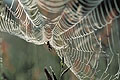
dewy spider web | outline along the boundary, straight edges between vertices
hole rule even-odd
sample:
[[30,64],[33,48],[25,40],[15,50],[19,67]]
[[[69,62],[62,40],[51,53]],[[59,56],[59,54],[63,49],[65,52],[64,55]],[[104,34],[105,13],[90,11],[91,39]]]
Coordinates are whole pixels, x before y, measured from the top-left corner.
[[7,32],[14,35],[18,36],[26,40],[26,41],[34,43],[40,45],[40,44],[44,44],[45,42],[50,41],[50,43],[55,49],[59,57],[65,59],[65,64],[69,67],[71,67],[71,71],[79,78],[77,79],[86,80],[118,80],[120,79],[119,74],[120,76],[120,48],[119,50],[120,44],[120,30],[119,25],[120,17],[120,1],[118,0],[8,0],[11,2],[7,3],[7,0],[0,0],[0,9],[1,7],[0,14],[0,31]]

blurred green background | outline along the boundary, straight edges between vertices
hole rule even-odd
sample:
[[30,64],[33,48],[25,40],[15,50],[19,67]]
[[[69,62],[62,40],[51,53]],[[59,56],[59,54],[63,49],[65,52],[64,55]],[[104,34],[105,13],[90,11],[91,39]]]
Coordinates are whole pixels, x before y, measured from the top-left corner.
[[[15,36],[10,35],[6,33],[0,33],[0,38],[2,39],[0,43],[1,45],[0,49],[2,54],[3,60],[3,65],[0,70],[2,75],[4,74],[4,77],[8,78],[8,80],[47,80],[47,79],[44,72],[44,68],[47,67],[50,71],[49,66],[51,66],[52,67],[57,76],[57,78],[59,78],[60,72],[60,60],[56,53],[54,51],[50,52],[47,48],[47,45],[40,45],[42,46],[31,44],[33,43],[29,43]],[[71,71],[68,71],[64,76],[63,80],[77,80]]]

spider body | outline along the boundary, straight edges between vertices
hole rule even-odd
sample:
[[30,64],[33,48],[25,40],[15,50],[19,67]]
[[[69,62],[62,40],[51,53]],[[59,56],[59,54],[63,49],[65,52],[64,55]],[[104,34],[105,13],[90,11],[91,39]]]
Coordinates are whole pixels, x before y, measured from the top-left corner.
[[51,46],[49,41],[48,40],[47,45],[50,52],[52,50],[52,46]]

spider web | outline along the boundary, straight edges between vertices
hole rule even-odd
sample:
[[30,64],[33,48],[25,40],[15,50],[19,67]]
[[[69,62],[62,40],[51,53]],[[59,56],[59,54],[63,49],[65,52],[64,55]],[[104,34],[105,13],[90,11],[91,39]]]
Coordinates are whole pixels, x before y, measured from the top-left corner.
[[7,32],[11,34],[15,35],[26,40],[26,41],[34,43],[39,45],[43,44],[48,41],[50,41],[50,43],[55,49],[59,57],[62,59],[62,57],[65,59],[65,63],[71,70],[77,77],[78,79],[85,80],[118,80],[120,79],[119,74],[120,76],[120,48],[119,50],[120,44],[120,30],[119,25],[120,17],[120,1],[118,0],[11,0],[7,4],[7,0],[0,0],[1,6],[0,4],[1,9],[0,14],[0,31]]

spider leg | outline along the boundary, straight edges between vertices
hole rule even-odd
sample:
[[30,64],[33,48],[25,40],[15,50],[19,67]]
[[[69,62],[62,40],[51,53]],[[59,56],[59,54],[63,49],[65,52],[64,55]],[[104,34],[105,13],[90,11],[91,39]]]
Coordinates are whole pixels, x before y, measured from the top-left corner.
[[61,63],[61,68],[64,68],[65,63],[64,62],[64,57],[62,57],[62,59],[60,63]]
[[53,80],[51,75],[47,69],[46,67],[44,70],[44,71],[46,75],[48,80]]
[[61,80],[64,74],[69,71],[71,67],[69,67],[63,71],[60,75],[60,80]]
[[52,75],[54,79],[55,80],[57,80],[56,76],[51,66],[50,65],[51,72],[52,70]]

